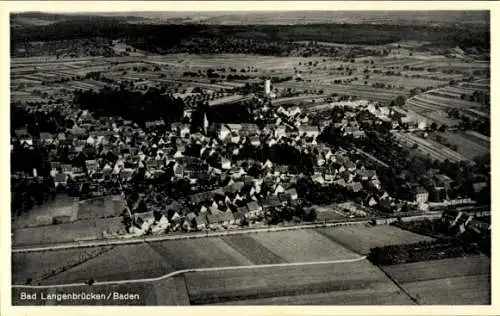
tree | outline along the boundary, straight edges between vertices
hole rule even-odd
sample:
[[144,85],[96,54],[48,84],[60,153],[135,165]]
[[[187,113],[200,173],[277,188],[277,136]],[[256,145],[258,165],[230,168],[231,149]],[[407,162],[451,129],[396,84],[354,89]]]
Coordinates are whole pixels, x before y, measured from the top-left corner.
[[442,124],[439,129],[440,132],[445,132],[447,128],[447,125],[446,124]]
[[401,96],[396,97],[396,99],[394,101],[394,105],[397,106],[402,106],[404,105],[406,101],[405,97],[400,95]]

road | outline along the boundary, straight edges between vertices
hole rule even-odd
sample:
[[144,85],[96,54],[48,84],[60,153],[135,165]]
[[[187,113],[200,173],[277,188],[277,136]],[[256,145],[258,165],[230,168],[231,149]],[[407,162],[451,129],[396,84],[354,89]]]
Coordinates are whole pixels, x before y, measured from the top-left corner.
[[153,236],[131,238],[115,239],[94,240],[88,241],[79,241],[61,244],[38,247],[22,248],[13,248],[11,253],[18,253],[52,250],[58,250],[85,247],[89,247],[113,245],[118,245],[148,242],[173,240],[177,240],[198,238],[215,237],[244,234],[263,232],[271,232],[289,230],[313,228],[326,227],[331,227],[343,225],[358,224],[364,224],[368,223],[370,219],[361,219],[363,220],[329,223],[320,223],[304,225],[299,225],[280,227],[275,226],[271,227],[231,230],[215,232],[204,232],[188,234]]
[[[124,284],[141,283],[158,281],[162,280],[186,273],[206,272],[215,271],[223,271],[247,269],[257,269],[277,267],[305,266],[314,265],[339,264],[356,262],[361,261],[366,259],[366,256],[362,256],[352,259],[335,260],[321,261],[299,262],[290,263],[270,264],[255,265],[235,266],[216,267],[204,268],[185,269],[172,272],[156,278],[148,278],[129,280],[105,281],[100,282],[96,281],[93,285],[113,285]],[[12,285],[13,288],[35,289],[59,288],[86,285],[83,283],[72,283],[68,284],[46,285]]]
[[[77,248],[103,246],[130,244],[146,242],[189,239],[198,238],[217,237],[235,235],[264,232],[272,232],[301,229],[309,229],[327,227],[332,227],[345,225],[364,224],[368,224],[372,219],[383,218],[381,217],[372,217],[368,218],[361,218],[357,220],[327,222],[287,226],[276,226],[260,228],[242,229],[213,232],[201,232],[197,233],[173,235],[150,236],[130,238],[97,240],[85,241],[79,241],[54,245],[48,245],[39,247],[19,248],[13,248],[11,253],[20,253],[41,251],[69,249]],[[411,213],[405,214],[398,214],[393,216],[404,217],[408,216],[425,218],[434,217],[441,217],[441,212],[427,212],[420,214]]]

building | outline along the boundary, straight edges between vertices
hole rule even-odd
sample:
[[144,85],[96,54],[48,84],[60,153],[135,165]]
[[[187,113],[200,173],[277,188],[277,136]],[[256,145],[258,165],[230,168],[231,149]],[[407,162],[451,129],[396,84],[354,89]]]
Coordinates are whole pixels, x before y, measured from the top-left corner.
[[420,204],[426,203],[428,201],[429,193],[423,187],[419,186],[414,189],[414,198],[417,203]]
[[271,91],[271,81],[270,79],[266,79],[265,82],[265,87],[264,92],[266,96],[270,95]]
[[304,136],[309,137],[316,138],[319,134],[319,129],[317,126],[307,125],[301,125],[298,129],[300,135],[306,135]]

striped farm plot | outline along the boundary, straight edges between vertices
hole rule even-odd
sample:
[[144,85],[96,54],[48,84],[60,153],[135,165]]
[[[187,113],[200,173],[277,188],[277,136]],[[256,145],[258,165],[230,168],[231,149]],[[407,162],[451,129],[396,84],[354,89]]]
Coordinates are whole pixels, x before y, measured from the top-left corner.
[[91,259],[112,248],[110,247],[102,247],[98,248],[91,248],[79,249],[43,251],[31,253],[12,253],[12,280],[13,284],[24,284],[28,279],[32,279],[32,284],[35,284],[54,274],[59,273],[63,270],[82,263],[83,262]]
[[411,57],[403,57],[401,58],[394,58],[378,60],[376,61],[376,65],[379,65],[388,68],[388,67],[401,66],[402,69],[404,65],[408,65],[410,67],[418,65],[422,63],[422,61],[418,59]]
[[287,231],[265,234],[257,234],[250,236],[254,239],[274,253],[283,258],[289,262],[293,262],[316,261],[321,260],[352,259],[358,257],[358,255],[332,241],[318,233],[312,230],[298,230],[294,231]]
[[485,155],[490,153],[490,146],[484,146],[480,142],[474,141],[466,137],[464,137],[462,133],[443,132],[438,132],[438,136],[439,135],[444,138],[449,142],[457,146],[457,152],[471,160],[475,157]]
[[161,242],[153,242],[149,243],[150,247],[166,262],[177,270],[196,268],[214,267],[223,266],[235,266],[252,264],[249,260],[236,251],[221,239],[217,238],[202,238],[200,239],[181,240]]
[[422,115],[427,118],[432,122],[436,122],[436,124],[441,125],[445,125],[449,127],[457,126],[460,122],[460,120],[459,119],[455,119],[448,117],[447,113],[443,111],[428,111],[424,112],[421,112]]
[[488,82],[463,82],[465,83],[461,83],[460,86],[476,90],[486,91],[490,91],[490,83]]
[[436,80],[424,78],[406,78],[403,76],[395,76],[377,75],[373,74],[375,75],[370,75],[370,80],[376,82],[391,84],[397,86],[404,86],[408,90],[414,88],[421,88],[438,86],[443,84],[443,81]]
[[336,93],[344,95],[348,94],[356,96],[363,99],[377,101],[390,101],[394,100],[397,96],[401,94],[401,91],[393,89],[394,90],[389,90],[374,88],[370,86],[366,86],[351,84],[352,85],[330,84],[324,84],[301,82],[285,82],[276,84],[277,87],[282,88],[289,88],[300,89],[317,90],[322,89],[326,94],[331,93]]
[[355,252],[365,255],[369,253],[371,248],[398,244],[413,243],[421,241],[429,241],[433,240],[432,238],[404,230],[394,226],[385,225],[381,226],[372,226],[368,227],[363,225],[349,225],[327,228],[322,228],[315,230],[319,233],[336,243],[338,243]]
[[67,85],[72,88],[87,90],[95,90],[100,88],[100,87],[93,84],[88,83],[79,81],[74,81],[72,82],[68,82]]
[[428,139],[423,139],[414,135],[407,133],[396,133],[395,136],[398,141],[404,145],[412,147],[416,144],[418,146],[416,150],[425,155],[429,154],[432,158],[441,161],[443,161],[447,159],[452,162],[466,161],[468,159],[459,153],[452,150],[447,147]]
[[166,260],[151,247],[147,244],[143,243],[139,244],[121,245],[95,258],[73,268],[67,270],[53,277],[47,279],[41,284],[61,284],[84,283],[91,278],[97,281],[108,281],[130,279],[136,279],[156,277],[166,274],[175,270]]
[[431,94],[442,95],[443,97],[460,99],[463,94],[467,95],[471,95],[473,94],[475,90],[474,89],[466,88],[462,86],[448,86],[438,89],[434,90],[430,92]]
[[[317,297],[303,304],[312,304],[345,305],[356,304],[367,305],[379,301],[384,297],[385,304],[412,304],[410,300],[376,267],[372,265],[366,260],[361,260],[355,262],[277,267],[269,267],[257,269],[253,269],[222,271],[202,271],[186,274],[185,278],[191,304],[195,305],[210,304],[236,304],[255,305],[260,303],[267,304],[276,304],[281,301],[285,301],[297,304],[305,301],[304,297]],[[298,296],[298,300],[293,299]]]
[[429,93],[426,93],[419,95],[420,99],[424,100],[430,103],[437,104],[441,104],[446,107],[457,107],[467,109],[467,108],[476,107],[478,106],[478,104],[470,101],[464,100],[459,100],[442,97],[428,94]]
[[470,257],[454,258],[396,265],[383,267],[384,271],[394,279],[411,295],[417,299],[420,304],[433,305],[486,305],[491,304],[491,263],[490,258],[483,256],[472,256]]
[[454,108],[461,109],[466,111],[473,110],[479,113],[474,113],[472,114],[480,115],[484,117],[489,117],[489,114],[479,111],[472,109],[479,106],[477,103],[467,101],[454,98],[450,98],[424,93],[426,94],[421,94],[407,100],[406,105],[412,106],[428,111],[443,111]]

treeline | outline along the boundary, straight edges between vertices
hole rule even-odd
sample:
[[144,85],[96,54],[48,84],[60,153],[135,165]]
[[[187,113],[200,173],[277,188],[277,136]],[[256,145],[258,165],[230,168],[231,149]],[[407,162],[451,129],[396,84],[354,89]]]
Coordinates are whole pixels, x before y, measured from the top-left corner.
[[383,247],[376,247],[371,249],[367,258],[374,264],[382,266],[399,264],[417,262],[450,258],[463,257],[472,254],[480,254],[477,248],[470,245],[464,244],[457,241],[449,240],[437,240],[435,241],[424,241],[416,243],[400,245],[391,245]]
[[53,181],[51,177],[44,177],[42,181],[41,179],[29,180],[22,179],[24,180],[11,179],[11,212],[12,216],[21,216],[37,205],[41,205],[48,200],[52,200],[55,198],[56,192]]
[[[450,225],[449,221],[441,219],[430,220],[429,218],[422,221],[410,221],[412,222],[401,221],[393,223],[392,225],[400,228],[409,231],[419,234],[435,236],[447,236],[460,241],[465,244],[471,245],[471,247],[476,247],[483,253],[487,255],[491,255],[491,233],[482,233],[473,229],[463,228],[461,224]],[[474,219],[478,220],[480,218],[477,217]],[[467,216],[463,217],[467,219]],[[486,220],[490,220],[488,217]]]
[[253,107],[256,105],[253,101],[245,101],[241,102],[233,102],[210,106],[205,102],[198,105],[191,115],[191,126],[193,131],[199,130],[203,128],[204,115],[206,114],[207,120],[211,123],[215,122],[218,123],[254,123]]
[[460,99],[478,103],[482,105],[490,105],[490,94],[484,91],[479,90],[475,90],[472,95],[462,94],[460,95]]
[[11,110],[11,133],[16,129],[26,128],[28,133],[33,136],[38,137],[40,132],[44,132],[55,133],[65,129],[65,127],[72,127],[72,122],[64,117],[60,111],[56,109],[45,111],[31,111],[26,106],[22,106],[11,102],[10,108]]
[[116,19],[110,19],[88,18],[88,19],[74,19],[43,26],[29,27],[21,29],[11,29],[11,44],[30,41],[49,41],[100,37],[111,39],[127,39],[127,43],[135,47],[149,51],[168,53],[179,51],[195,53],[226,53],[233,52],[278,55],[287,53],[294,49],[297,41],[310,41],[373,45],[387,44],[403,40],[427,41],[444,45],[467,47],[473,46],[480,48],[489,49],[489,27],[450,27],[360,24],[314,24],[292,25],[198,25],[194,24],[176,25],[128,24]]
[[179,121],[183,118],[184,108],[184,103],[181,98],[176,98],[170,94],[163,94],[157,89],[151,89],[144,93],[134,91],[130,91],[123,88],[113,89],[107,87],[97,92],[77,90],[75,92],[74,103],[79,106],[82,110],[88,110],[98,117],[107,116],[120,116],[125,119],[133,121],[143,127],[146,121],[152,121],[162,119],[167,122]]

